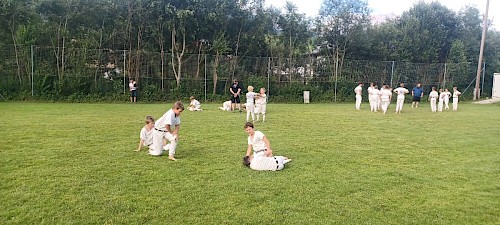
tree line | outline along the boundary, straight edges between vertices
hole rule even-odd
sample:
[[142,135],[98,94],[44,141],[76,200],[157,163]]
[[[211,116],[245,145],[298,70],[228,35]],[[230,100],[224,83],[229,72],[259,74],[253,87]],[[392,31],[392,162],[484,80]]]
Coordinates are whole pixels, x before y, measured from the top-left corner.
[[[263,0],[46,0],[0,0],[0,51],[7,53],[12,57],[4,57],[0,63],[0,72],[5,79],[3,89],[22,95],[29,88],[21,81],[30,79],[29,53],[23,46],[48,46],[52,49],[51,72],[56,75],[53,81],[39,85],[51,86],[51,90],[78,89],[78,84],[66,82],[71,71],[69,63],[75,55],[70,49],[84,51],[97,49],[124,50],[128,52],[125,66],[127,77],[140,80],[145,59],[144,52],[157,52],[161,78],[171,73],[176,87],[180,86],[185,76],[200,77],[203,55],[211,55],[211,75],[214,96],[220,76],[227,79],[249,75],[240,73],[241,64],[251,63],[242,59],[246,57],[260,57],[279,58],[281,64],[290,66],[296,59],[326,58],[330,61],[335,75],[345,73],[345,63],[349,60],[390,61],[420,63],[454,63],[462,65],[472,65],[477,64],[481,35],[482,16],[476,7],[467,6],[459,11],[451,10],[437,2],[418,2],[398,17],[376,24],[371,22],[371,11],[365,0],[324,0],[316,17],[312,18],[300,13],[298,8],[289,1],[283,9],[265,6]],[[484,56],[486,63],[486,87],[491,87],[491,75],[500,70],[500,32],[489,29]],[[194,55],[196,59],[188,59],[198,68],[186,70],[187,58]],[[227,61],[223,75],[219,67],[222,61]],[[88,64],[92,57],[83,56]]]

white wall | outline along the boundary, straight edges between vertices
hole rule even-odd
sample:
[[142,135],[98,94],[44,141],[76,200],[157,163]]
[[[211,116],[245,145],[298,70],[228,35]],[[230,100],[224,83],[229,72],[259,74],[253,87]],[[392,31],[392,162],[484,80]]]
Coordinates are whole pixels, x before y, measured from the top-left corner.
[[492,98],[500,98],[500,73],[494,73],[492,93]]

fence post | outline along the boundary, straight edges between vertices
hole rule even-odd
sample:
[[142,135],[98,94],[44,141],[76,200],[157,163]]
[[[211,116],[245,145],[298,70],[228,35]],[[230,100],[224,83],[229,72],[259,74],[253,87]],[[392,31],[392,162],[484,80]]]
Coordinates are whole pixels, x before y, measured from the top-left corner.
[[335,83],[334,98],[334,102],[338,102],[336,101],[337,93],[337,89],[338,73],[338,57],[336,57],[335,60],[336,60],[335,69]]
[[392,86],[390,86],[392,89],[393,85],[393,79],[394,73],[395,61],[392,61],[391,70],[391,76],[390,85]]
[[165,55],[163,48],[161,51],[161,61],[162,59],[161,66],[161,91],[164,92],[164,77],[165,69],[164,71],[165,61],[164,63]]
[[269,100],[270,86],[270,81],[271,65],[271,59],[272,58],[268,57],[268,68],[267,72],[268,70],[267,77],[267,94],[268,92],[267,100],[268,98],[267,102]]
[[446,84],[446,79],[447,67],[447,63],[444,63],[444,75],[443,79],[442,88],[444,88]]
[[125,74],[127,70],[126,69],[126,50],[124,50],[123,63],[123,94],[127,93],[126,92],[126,76]]
[[205,103],[207,100],[207,56],[205,53],[204,58],[204,76],[205,74],[204,79],[204,87],[205,91],[204,89],[205,97]]
[[33,98],[34,95],[34,49],[32,44],[31,46],[31,92]]

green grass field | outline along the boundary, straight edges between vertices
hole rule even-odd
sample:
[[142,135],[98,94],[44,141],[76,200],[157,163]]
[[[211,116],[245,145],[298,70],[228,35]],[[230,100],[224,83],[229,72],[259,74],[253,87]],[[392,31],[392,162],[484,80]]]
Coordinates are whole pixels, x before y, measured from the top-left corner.
[[176,162],[169,161],[166,156],[158,157],[149,156],[146,150],[135,152],[144,118],[147,114],[158,118],[172,106],[170,102],[166,104],[96,104],[0,103],[0,224],[500,224],[500,105],[483,105],[461,104],[458,112],[431,113],[427,103],[416,110],[405,104],[402,114],[393,114],[395,103],[390,105],[390,114],[370,113],[368,104],[363,102],[362,111],[354,111],[354,104],[269,104],[266,124],[256,123],[256,129],[264,132],[271,142],[275,155],[284,155],[293,159],[284,170],[276,172],[253,171],[240,164],[246,150],[245,114],[224,112],[216,109],[220,104],[203,104],[204,112],[183,112]]

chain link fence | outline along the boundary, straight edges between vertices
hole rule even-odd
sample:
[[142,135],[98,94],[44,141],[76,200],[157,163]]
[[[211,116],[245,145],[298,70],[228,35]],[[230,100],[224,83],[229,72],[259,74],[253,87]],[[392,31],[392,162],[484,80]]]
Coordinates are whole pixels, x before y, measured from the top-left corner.
[[111,99],[105,96],[114,96],[114,100],[119,99],[127,100],[129,79],[133,78],[138,82],[139,99],[143,101],[159,101],[186,98],[192,95],[203,101],[222,101],[229,97],[229,86],[234,78],[239,79],[245,86],[251,85],[257,88],[263,87],[267,89],[271,101],[302,102],[302,93],[306,90],[311,91],[311,101],[322,101],[331,102],[352,101],[354,97],[353,89],[358,82],[384,84],[394,87],[403,81],[409,89],[419,82],[429,91],[431,86],[451,88],[455,84],[462,90],[466,90],[476,77],[476,66],[472,63],[416,63],[389,61],[340,60],[330,56],[305,56],[297,58],[278,58],[223,55],[195,54],[185,54],[181,56],[170,53],[100,49],[59,48],[40,46],[19,46],[1,49],[0,71],[2,78],[0,89],[2,97],[14,99],[25,98],[41,98],[53,100],[74,100]]

